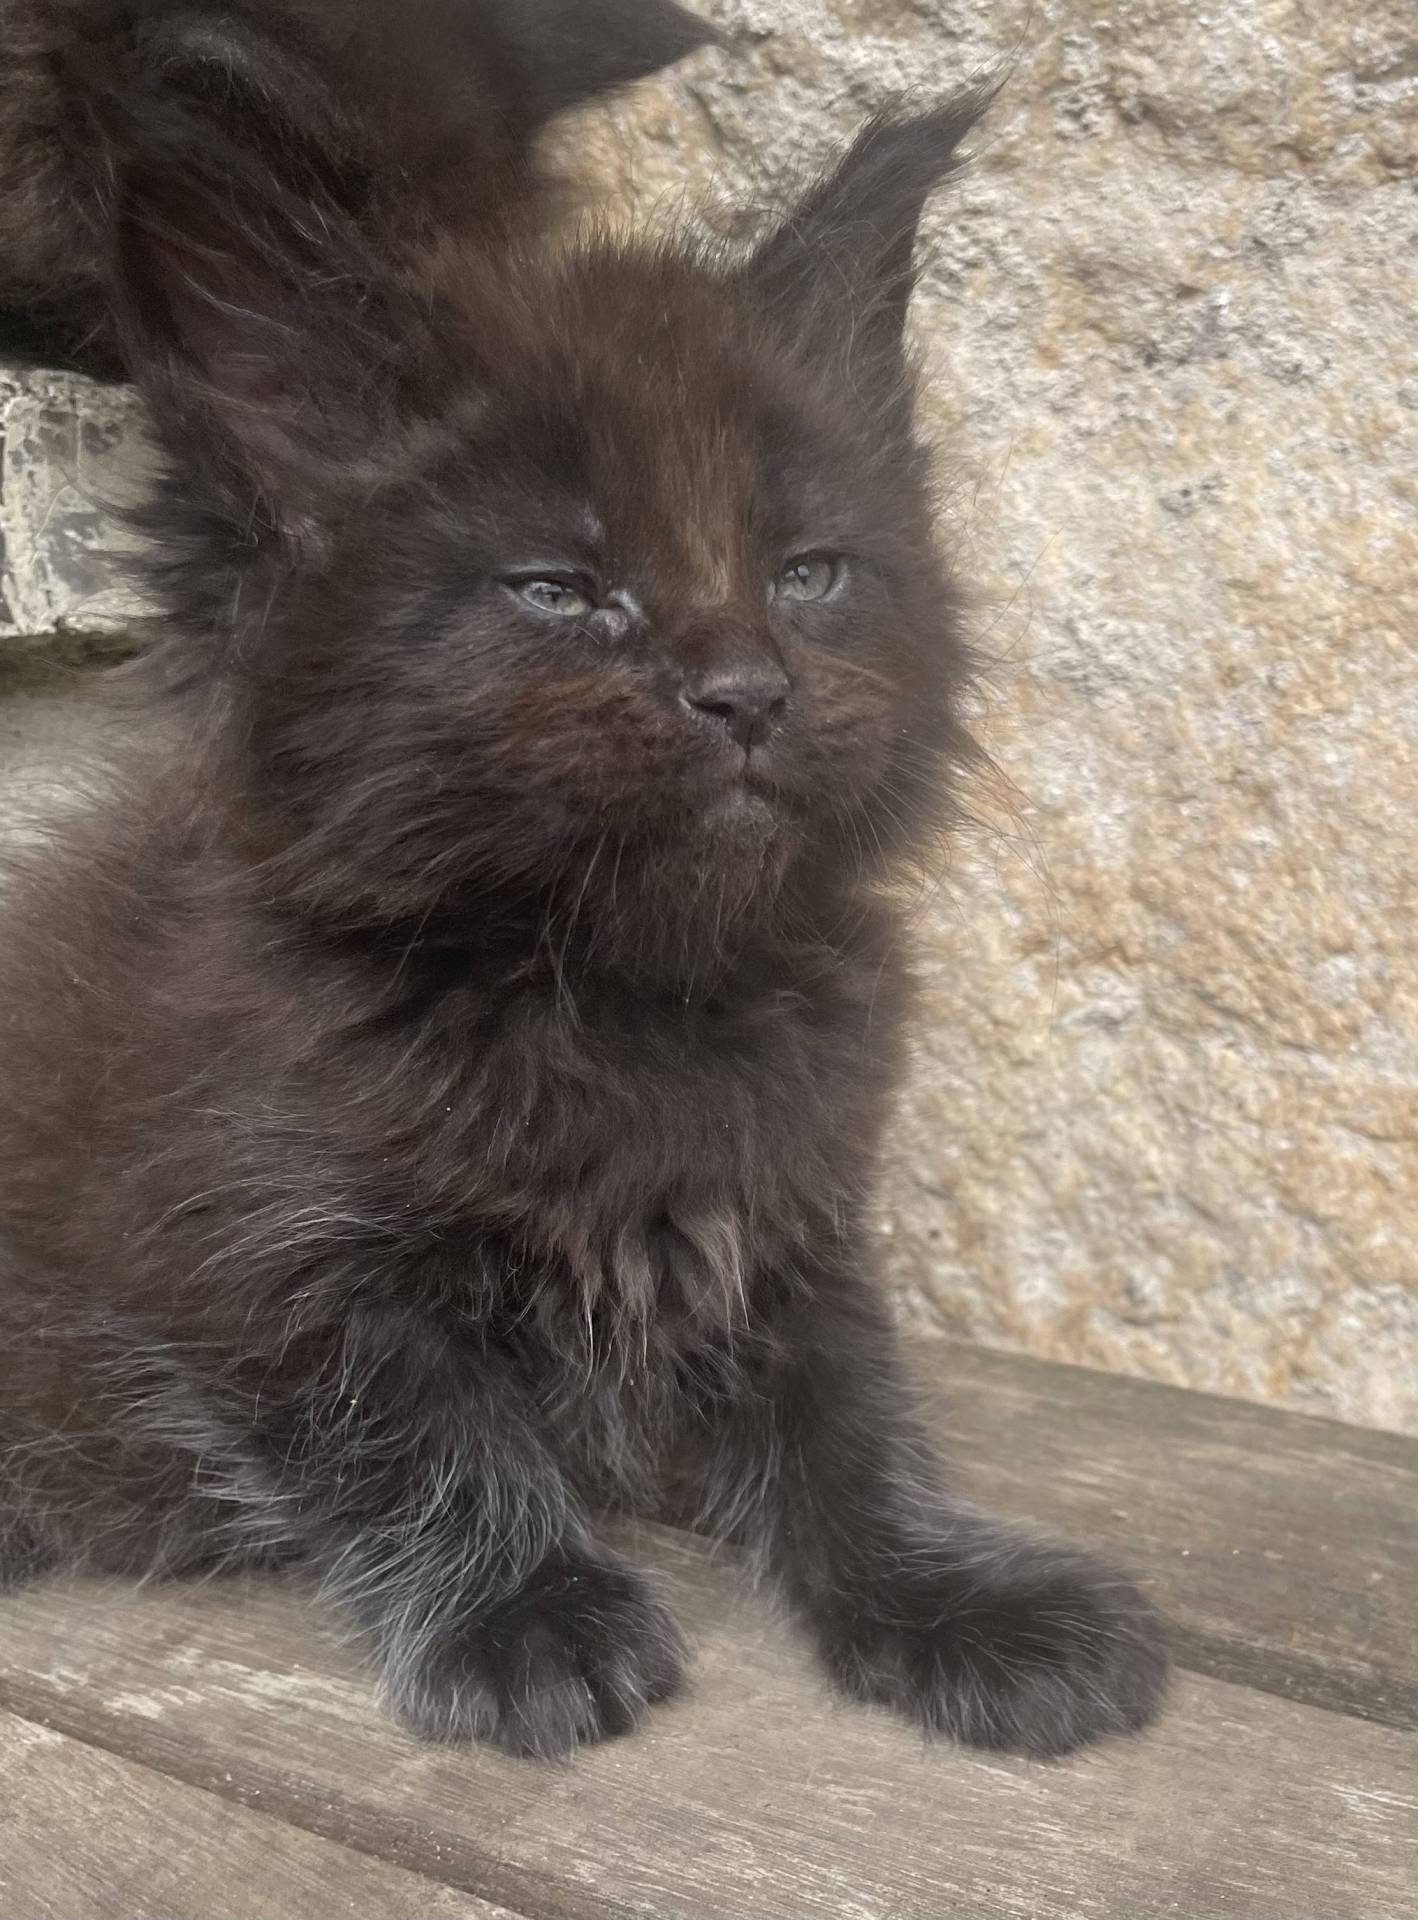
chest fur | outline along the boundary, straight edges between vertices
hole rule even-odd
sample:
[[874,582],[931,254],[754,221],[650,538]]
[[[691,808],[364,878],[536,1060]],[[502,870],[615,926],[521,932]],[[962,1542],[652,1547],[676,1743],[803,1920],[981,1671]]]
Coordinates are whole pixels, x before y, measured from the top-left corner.
[[870,1052],[864,1025],[840,996],[825,1005],[793,993],[729,1011],[620,1007],[591,1024],[533,1004],[502,1020],[474,1043],[442,1135],[445,1193],[468,1228],[494,1232],[522,1267],[569,1284],[579,1298],[645,1317],[663,1312],[720,1326],[741,1317],[757,1276],[833,1223],[872,1159],[882,1062]]

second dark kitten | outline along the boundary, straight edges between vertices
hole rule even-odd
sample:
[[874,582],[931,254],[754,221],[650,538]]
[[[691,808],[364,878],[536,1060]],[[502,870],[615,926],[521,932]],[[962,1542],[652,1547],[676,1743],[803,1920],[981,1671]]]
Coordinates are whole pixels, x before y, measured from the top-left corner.
[[670,0],[226,0],[7,0],[0,17],[0,353],[112,376],[123,371],[105,287],[105,263],[111,227],[110,129],[95,121],[95,101],[115,73],[124,73],[130,106],[142,90],[151,117],[165,99],[244,139],[265,138],[278,151],[298,144],[330,195],[392,269],[435,234],[476,235],[515,220],[524,230],[545,222],[553,184],[537,153],[537,135],[553,117],[677,60],[715,38],[714,29]]

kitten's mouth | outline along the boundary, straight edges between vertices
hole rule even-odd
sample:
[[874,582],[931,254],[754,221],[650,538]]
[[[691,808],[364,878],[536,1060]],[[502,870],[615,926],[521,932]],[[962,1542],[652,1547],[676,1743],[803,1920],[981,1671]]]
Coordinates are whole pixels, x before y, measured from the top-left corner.
[[730,825],[738,827],[752,825],[771,826],[777,823],[778,811],[769,792],[744,779],[723,787],[705,806],[702,817],[709,825]]
[[781,781],[773,773],[771,755],[760,746],[746,750],[727,746],[704,771],[700,789],[703,795],[705,817],[718,820],[760,818],[766,821],[776,818],[782,810],[785,794]]
[[686,796],[700,830],[765,837],[784,824],[784,794],[780,781],[773,776],[772,755],[759,745],[746,750],[726,741],[720,749],[700,756],[686,770]]

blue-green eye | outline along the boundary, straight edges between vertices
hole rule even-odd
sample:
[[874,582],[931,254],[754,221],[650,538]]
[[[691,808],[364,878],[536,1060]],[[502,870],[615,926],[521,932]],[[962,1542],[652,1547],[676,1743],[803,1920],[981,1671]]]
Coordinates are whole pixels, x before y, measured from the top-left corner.
[[524,579],[516,582],[515,589],[521,598],[540,611],[567,618],[583,617],[594,611],[594,603],[588,594],[573,583],[553,577]]
[[840,561],[831,556],[810,554],[797,557],[789,561],[772,585],[771,596],[782,601],[803,602],[819,600],[828,596],[839,583],[842,570]]

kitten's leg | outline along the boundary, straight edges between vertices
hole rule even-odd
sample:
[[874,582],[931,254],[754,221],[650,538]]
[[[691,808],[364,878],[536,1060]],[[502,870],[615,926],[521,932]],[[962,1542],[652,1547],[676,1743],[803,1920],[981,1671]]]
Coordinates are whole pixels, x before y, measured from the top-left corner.
[[458,1346],[410,1315],[364,1313],[320,1339],[305,1338],[249,1379],[249,1406],[258,1477],[242,1496],[263,1503],[262,1528],[281,1531],[324,1569],[327,1588],[359,1621],[374,1648],[388,1698],[404,1718],[428,1738],[483,1738],[517,1753],[548,1756],[632,1727],[646,1706],[677,1691],[684,1663],[678,1631],[641,1572],[596,1541],[526,1397],[500,1356],[474,1345]]
[[981,1515],[947,1493],[908,1405],[909,1392],[882,1309],[859,1283],[825,1273],[812,1294],[787,1309],[774,1329],[773,1356],[750,1368],[741,1390],[724,1403],[706,1489],[706,1513],[726,1531],[756,1544],[808,1625],[837,1684],[854,1696],[891,1705],[927,1730],[978,1745],[1052,1757],[1103,1736],[1134,1731],[1153,1718],[1166,1680],[1160,1622],[1133,1585],[1089,1556],[1050,1546]]

